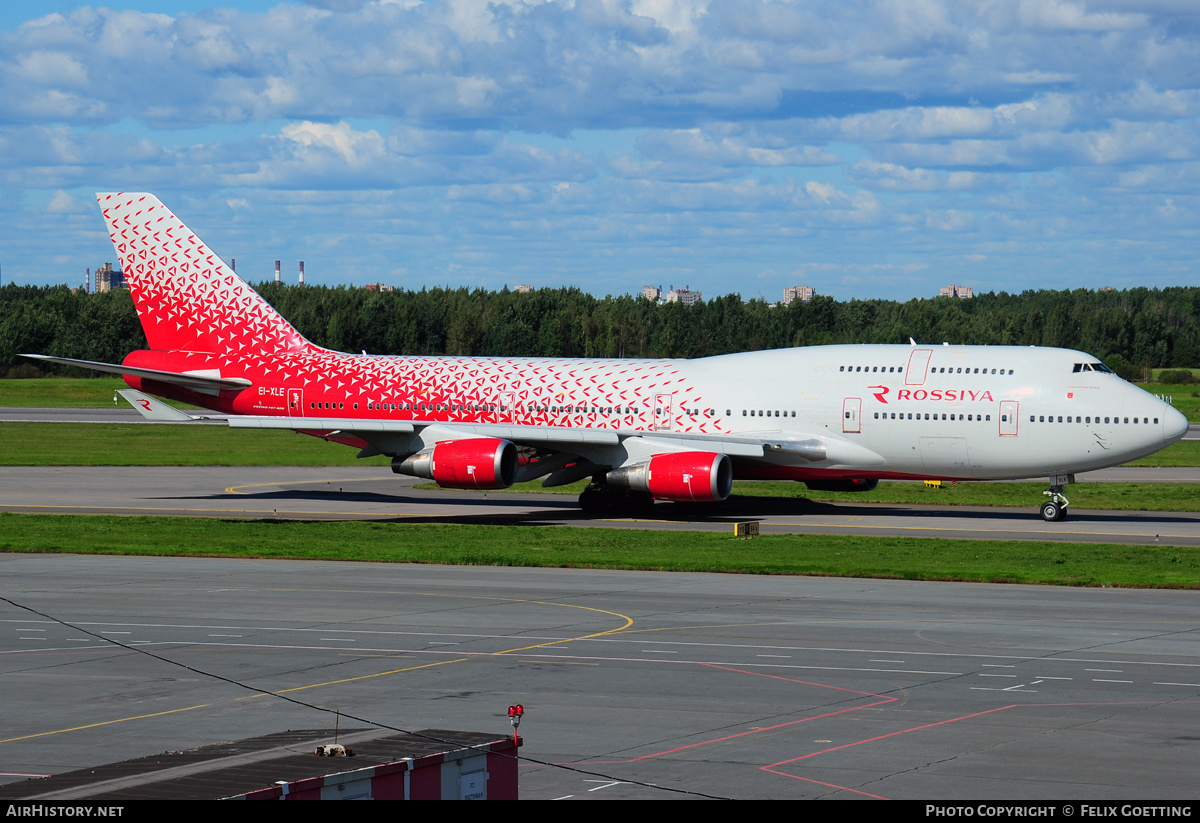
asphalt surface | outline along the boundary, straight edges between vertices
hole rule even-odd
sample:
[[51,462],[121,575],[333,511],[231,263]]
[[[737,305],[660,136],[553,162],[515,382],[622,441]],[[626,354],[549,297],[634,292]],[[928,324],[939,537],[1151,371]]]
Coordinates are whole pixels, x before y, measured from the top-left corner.
[[[403,729],[436,727],[507,733],[507,705],[524,703],[522,793],[525,798],[617,799],[678,797],[1161,800],[1197,798],[1195,730],[1200,717],[1200,614],[1195,593],[627,572],[0,554],[0,595],[40,614],[0,601],[0,798],[4,783],[122,759],[336,721],[326,712],[262,695],[264,689]],[[0,510],[274,518],[351,519],[725,530],[736,520],[757,519],[764,531],[969,537],[1198,545],[1200,515],[1074,511],[1066,523],[1045,524],[1035,514],[1041,488],[1031,487],[1029,506],[999,510],[753,501],[705,517],[658,503],[652,521],[584,519],[569,496],[414,490],[414,481],[381,469],[20,467],[0,470]],[[1080,481],[1197,482],[1198,470],[1116,469]]]
[[690,574],[159,558],[0,555],[0,595],[40,614],[0,601],[0,681],[5,707],[0,748],[0,781],[13,781],[133,757],[296,728],[335,727],[332,713],[261,694],[263,690],[397,728],[446,728],[509,734],[506,708],[523,703],[522,798],[598,799],[718,796],[743,798],[1102,799],[1196,799],[1196,729],[1200,724],[1200,615],[1195,592],[980,585]]
[[[1022,508],[979,508],[948,506],[903,506],[865,502],[826,504],[797,500],[758,498],[733,499],[720,506],[695,508],[657,502],[649,519],[592,519],[581,513],[573,496],[503,492],[480,493],[415,489],[416,479],[394,475],[387,468],[203,467],[19,467],[0,472],[0,510],[19,512],[337,520],[358,519],[540,526],[567,525],[587,527],[727,531],[736,522],[755,520],[763,533],[845,534],[1120,543],[1200,546],[1200,513],[1090,511],[1073,509],[1067,522],[1045,523],[1037,513],[1044,481],[1031,485]],[[1194,479],[1200,470],[1179,470]],[[1163,470],[1109,470],[1137,473]]]

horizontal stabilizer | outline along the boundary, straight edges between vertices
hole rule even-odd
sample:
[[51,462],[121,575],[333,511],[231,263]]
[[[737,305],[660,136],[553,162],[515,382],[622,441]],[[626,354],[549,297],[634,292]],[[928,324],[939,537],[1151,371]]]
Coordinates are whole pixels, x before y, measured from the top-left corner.
[[151,369],[129,367],[124,365],[32,354],[20,354],[21,357],[97,371],[142,378],[170,384],[197,391],[208,392],[224,390],[241,390],[252,386],[251,381],[243,378],[225,378],[203,374],[177,373]]
[[163,401],[148,396],[136,390],[127,389],[116,392],[148,420],[158,422],[181,423],[192,422],[203,418],[194,417],[169,405]]

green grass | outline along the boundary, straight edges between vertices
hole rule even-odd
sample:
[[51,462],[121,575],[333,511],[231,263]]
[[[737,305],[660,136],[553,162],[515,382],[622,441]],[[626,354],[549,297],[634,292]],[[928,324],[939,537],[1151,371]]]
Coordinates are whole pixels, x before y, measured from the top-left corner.
[[354,448],[287,431],[273,430],[232,430],[223,425],[187,425],[36,423],[2,423],[0,427],[0,465],[157,466],[314,466],[387,465],[390,459],[381,456],[357,461]]
[[1200,466],[1200,441],[1180,441],[1163,450],[1147,457],[1125,464],[1129,466],[1150,467],[1193,467]]
[[1052,584],[1056,585],[1200,588],[1200,550],[1173,547],[808,535],[766,535],[750,540],[734,540],[730,534],[532,526],[415,525],[389,522],[319,522],[89,516],[59,516],[0,513],[0,551],[17,552],[229,557],[708,572]]
[[[128,385],[118,376],[91,379],[57,377],[25,379],[0,379],[0,406],[14,407],[98,408],[110,405],[115,391],[119,389],[127,389]],[[123,399],[120,404],[128,408]]]
[[[990,482],[962,483],[933,488],[914,482],[883,481],[873,492],[856,493],[811,491],[799,483],[769,482],[739,482],[734,484],[735,496],[802,498],[825,502],[972,506],[989,507],[1039,507],[1044,500],[1045,480],[1025,482]],[[1067,487],[1065,493],[1074,509],[1088,509],[1138,511],[1200,511],[1200,484],[1178,483],[1086,483]]]
[[1163,384],[1159,383],[1145,383],[1138,386],[1151,394],[1164,396],[1170,398],[1172,406],[1185,415],[1190,423],[1200,423],[1200,385]]
[[[987,507],[1038,507],[1044,500],[1045,481],[962,483],[933,488],[911,481],[882,481],[873,492],[813,492],[801,483],[786,481],[738,481],[733,484],[731,502],[773,499],[805,499],[817,502],[970,506]],[[1178,483],[1095,483],[1069,486],[1065,493],[1074,508],[1081,509],[1140,511],[1200,511],[1200,484]],[[508,492],[578,495],[589,481],[547,489],[540,487],[540,481],[513,485]],[[438,487],[433,483],[421,483],[414,487],[419,490],[432,490]]]

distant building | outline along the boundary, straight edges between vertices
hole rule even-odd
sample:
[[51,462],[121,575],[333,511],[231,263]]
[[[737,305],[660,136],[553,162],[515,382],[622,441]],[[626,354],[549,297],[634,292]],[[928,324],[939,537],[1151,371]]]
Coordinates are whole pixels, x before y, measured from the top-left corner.
[[692,291],[687,287],[681,290],[672,290],[666,294],[663,300],[668,303],[679,302],[685,305],[691,305],[702,301],[702,293],[698,291]]
[[967,287],[952,285],[940,289],[940,296],[949,297],[954,297],[962,299],[969,299],[973,297],[973,288]]
[[807,302],[811,300],[816,293],[814,288],[806,286],[795,286],[783,289],[783,305],[788,305],[794,300],[799,300],[802,302]]
[[520,284],[515,286],[513,290],[517,293],[530,293],[534,291],[534,287],[532,285],[524,284]]
[[391,292],[395,290],[394,286],[381,283],[367,284],[363,288],[368,291]]
[[662,291],[661,286],[657,287],[648,285],[644,285],[642,292],[644,298],[652,302],[658,302],[662,296]]
[[111,263],[104,263],[102,267],[98,268],[95,273],[95,290],[97,293],[110,291],[114,289],[127,289],[128,287],[122,270],[114,270]]

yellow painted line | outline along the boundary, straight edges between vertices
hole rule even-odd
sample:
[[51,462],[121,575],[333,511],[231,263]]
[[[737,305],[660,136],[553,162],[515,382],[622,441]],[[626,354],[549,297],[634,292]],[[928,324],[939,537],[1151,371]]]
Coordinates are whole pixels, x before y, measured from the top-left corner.
[[224,488],[226,493],[243,494],[238,489],[243,489],[289,485],[296,485],[322,483],[333,483],[374,482],[385,481],[390,478],[370,478],[330,479],[326,478],[314,480],[287,480],[278,482],[238,485]]
[[371,512],[335,511],[291,510],[259,510],[180,508],[164,508],[121,506],[81,506],[16,504],[6,505],[0,504],[0,510],[10,511],[18,509],[52,509],[78,511],[84,514],[94,511],[116,511],[153,512],[165,515],[183,512],[222,514],[266,515],[294,515],[310,517],[324,515],[336,516],[389,517],[451,517],[456,515],[452,513],[445,514],[424,512],[414,513],[375,511]]
[[465,661],[470,658],[458,658],[460,659],[442,661],[406,668],[375,673],[371,674],[331,681],[272,691],[265,691],[235,699],[237,701],[281,694],[321,687],[354,682],[378,677]]
[[[498,652],[435,662],[415,666],[273,691],[264,691],[234,699],[234,702],[244,700],[277,695],[327,686],[340,685],[390,675],[462,662],[477,658],[511,654],[517,652],[612,634],[628,629],[635,622],[631,617],[615,612],[586,606],[529,600],[462,595],[448,595],[468,599],[478,599],[512,603],[523,603],[580,609],[618,617],[626,622],[620,627],[583,636],[546,642]],[[87,729],[124,722],[161,716],[207,707],[213,704],[198,705],[151,714],[118,719],[80,726],[0,740],[0,744]],[[577,665],[599,665],[592,663],[583,663]],[[539,658],[537,662],[548,662]],[[429,596],[448,596],[430,594]]]
[[89,729],[136,720],[145,719],[208,707],[212,704],[202,704],[194,706],[164,711],[156,713],[117,719],[91,724],[52,731],[38,733],[5,739],[0,739],[0,743],[6,743]]
[[519,602],[527,602],[536,604],[581,609],[614,616],[626,621],[625,625],[614,629],[582,636],[566,639],[551,641],[498,652],[494,654],[501,655],[522,651],[581,640],[595,638],[624,631],[634,624],[634,619],[619,613],[591,607],[569,604],[553,603],[542,601],[515,601]]

